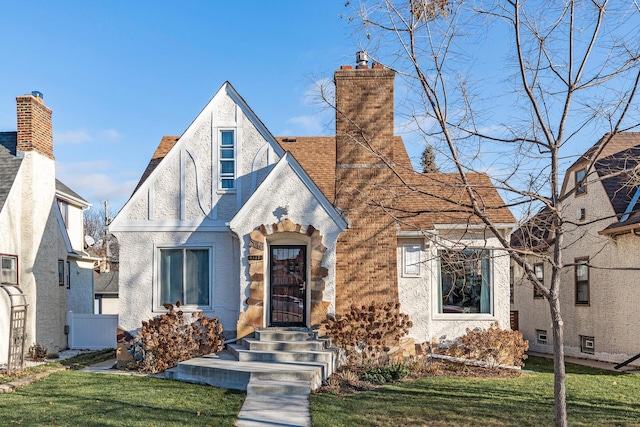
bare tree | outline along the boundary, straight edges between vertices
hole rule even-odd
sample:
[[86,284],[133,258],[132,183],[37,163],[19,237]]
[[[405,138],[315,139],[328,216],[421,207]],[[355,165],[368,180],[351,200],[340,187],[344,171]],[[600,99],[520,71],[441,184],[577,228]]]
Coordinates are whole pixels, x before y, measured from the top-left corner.
[[[548,302],[553,325],[555,420],[557,426],[567,426],[563,324],[560,303],[560,272],[568,265],[563,258],[565,227],[570,221],[563,209],[566,200],[576,189],[562,192],[562,172],[571,158],[580,152],[580,142],[608,132],[601,145],[601,151],[617,133],[637,127],[639,116],[635,102],[640,78],[640,48],[636,25],[640,14],[637,5],[629,2],[609,0],[526,1],[521,0],[486,1],[412,0],[380,0],[360,3],[353,17],[366,44],[362,46],[375,61],[395,70],[411,90],[403,105],[424,137],[446,157],[439,168],[457,172],[471,201],[468,206],[525,272],[525,276]],[[510,205],[525,220],[542,210],[529,225],[542,233],[546,246],[542,249],[531,241],[515,244],[492,223],[468,178],[473,171],[487,172]],[[536,276],[533,265],[542,259],[551,266],[551,281],[547,287]]]
[[119,263],[119,244],[115,236],[108,232],[108,224],[115,215],[116,212],[108,211],[108,203],[105,205],[93,206],[88,210],[84,212],[83,222],[85,235],[90,237],[94,243],[91,246],[91,251],[105,260],[111,270],[117,271]]

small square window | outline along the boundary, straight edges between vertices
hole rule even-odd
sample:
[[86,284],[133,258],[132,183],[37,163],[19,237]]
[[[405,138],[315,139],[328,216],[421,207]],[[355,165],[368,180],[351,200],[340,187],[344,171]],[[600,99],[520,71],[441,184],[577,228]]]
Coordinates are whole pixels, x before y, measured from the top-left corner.
[[592,336],[580,336],[581,350],[581,352],[589,354],[594,354],[595,352],[594,337]]
[[417,277],[420,276],[420,265],[421,261],[420,257],[421,253],[421,245],[418,243],[413,243],[409,244],[403,244],[403,276]]
[[536,340],[537,344],[545,345],[548,343],[547,338],[547,331],[545,330],[536,330]]

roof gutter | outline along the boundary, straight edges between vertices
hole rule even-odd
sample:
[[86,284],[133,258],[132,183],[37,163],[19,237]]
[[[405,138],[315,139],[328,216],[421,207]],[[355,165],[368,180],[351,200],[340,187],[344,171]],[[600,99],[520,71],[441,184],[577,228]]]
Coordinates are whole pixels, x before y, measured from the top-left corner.
[[605,230],[598,231],[598,234],[603,235],[607,235],[624,234],[632,232],[637,229],[640,229],[640,223],[635,223],[633,224],[629,224],[625,226],[603,229]]

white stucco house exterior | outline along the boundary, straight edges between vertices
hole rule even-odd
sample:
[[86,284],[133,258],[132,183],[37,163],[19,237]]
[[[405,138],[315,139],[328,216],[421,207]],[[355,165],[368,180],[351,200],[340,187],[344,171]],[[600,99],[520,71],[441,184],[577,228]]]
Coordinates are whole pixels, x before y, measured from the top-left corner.
[[[79,313],[92,313],[93,289],[92,275],[94,259],[84,252],[83,211],[89,203],[55,178],[55,166],[50,108],[44,105],[41,93],[33,94],[17,97],[17,131],[0,132],[0,259],[1,263],[0,290],[0,364],[7,363],[10,347],[9,337],[12,331],[12,341],[24,336],[24,352],[33,344],[43,345],[52,354],[68,347],[65,333],[66,314],[69,310]],[[11,317],[12,308],[26,305],[26,318],[18,313]]]
[[[311,137],[274,137],[229,82],[223,85],[180,137],[163,137],[131,198],[109,226],[120,243],[120,324],[125,330],[137,330],[143,321],[165,311],[163,304],[181,301],[183,311],[203,310],[206,315],[219,317],[228,336],[247,336],[260,327],[280,326],[317,327],[327,316],[344,314],[352,304],[397,301],[414,322],[410,335],[417,342],[448,341],[464,333],[466,328],[487,327],[494,322],[507,329],[509,325],[509,259],[470,210],[467,196],[456,174],[415,174],[401,138],[394,136],[394,72],[379,65],[344,66],[335,73],[337,107],[335,136]],[[492,208],[492,219],[506,235],[515,221],[486,175],[469,173],[469,180]]]
[[[565,354],[571,356],[620,363],[640,353],[640,341],[637,334],[637,327],[640,317],[637,308],[640,303],[638,272],[640,268],[640,190],[637,173],[640,162],[640,132],[623,132],[614,135],[606,134],[566,171],[561,194],[565,199],[564,212],[566,220],[563,248],[564,268],[561,273],[561,311],[564,324],[564,340]],[[532,284],[522,277],[522,270],[514,263],[513,268],[514,281],[512,309],[525,339],[529,340],[530,350],[546,353],[553,353],[551,319],[547,301],[533,290]],[[534,261],[536,274],[547,286],[550,282],[549,264],[543,260],[547,245],[552,244],[554,236],[552,228],[547,225],[542,212],[526,224],[536,229],[529,241],[536,242],[531,248],[540,252],[541,257]]]

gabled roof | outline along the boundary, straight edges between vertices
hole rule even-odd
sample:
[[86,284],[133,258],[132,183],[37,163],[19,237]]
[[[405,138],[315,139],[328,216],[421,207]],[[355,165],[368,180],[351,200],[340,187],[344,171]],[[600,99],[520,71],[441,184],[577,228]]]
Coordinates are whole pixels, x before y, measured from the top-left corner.
[[167,154],[180,138],[179,136],[163,136],[151,159],[139,181],[133,193],[135,193],[138,189],[146,180],[156,167],[157,167]]
[[6,200],[15,180],[22,161],[21,158],[16,157],[17,132],[0,132],[0,213],[2,210]]
[[94,273],[94,294],[113,295],[118,295],[119,289],[119,271],[109,271],[111,272]]
[[90,206],[90,203],[83,198],[71,189],[66,185],[57,179],[56,179],[55,183],[55,187],[57,196],[74,203],[83,207],[86,206]]

